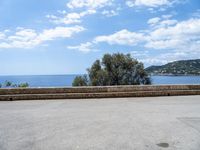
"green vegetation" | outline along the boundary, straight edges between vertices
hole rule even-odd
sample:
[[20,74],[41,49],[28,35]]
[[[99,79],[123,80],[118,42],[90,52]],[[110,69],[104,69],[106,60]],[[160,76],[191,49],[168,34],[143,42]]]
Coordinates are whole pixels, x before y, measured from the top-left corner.
[[29,85],[30,84],[26,83],[15,84],[9,81],[5,81],[5,83],[4,84],[0,84],[0,88],[4,87],[7,88],[14,88],[18,87],[23,88],[29,87]]
[[172,62],[165,65],[159,66],[152,66],[145,69],[149,74],[156,75],[200,75],[200,59],[195,59],[197,60],[185,60]]
[[85,75],[76,77],[73,83],[73,86],[84,86],[88,85],[95,86],[118,85],[134,85],[147,84],[151,84],[151,81],[146,72],[142,63],[137,61],[137,60],[132,58],[130,54],[125,55],[120,53],[115,53],[117,54],[105,54],[102,59],[103,60],[96,60],[91,67],[91,68],[87,69],[88,73],[88,76]]
[[29,84],[27,83],[22,83],[17,86],[20,87],[24,88],[29,87]]
[[8,81],[4,81],[6,82],[4,83],[5,87],[9,87],[12,86],[12,82]]
[[88,82],[87,77],[86,75],[82,76],[77,76],[74,80],[72,84],[74,86],[87,86]]

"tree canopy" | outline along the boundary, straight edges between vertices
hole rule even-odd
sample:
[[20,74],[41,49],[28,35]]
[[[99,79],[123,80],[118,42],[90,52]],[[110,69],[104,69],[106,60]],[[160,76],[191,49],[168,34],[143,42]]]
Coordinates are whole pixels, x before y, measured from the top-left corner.
[[5,83],[4,84],[0,84],[0,88],[3,88],[1,87],[6,88],[18,88],[16,87],[24,88],[29,87],[29,84],[27,83],[23,83],[17,84],[13,83],[10,81],[5,81]]
[[144,68],[143,63],[137,61],[136,59],[132,58],[130,54],[125,55],[125,54],[120,53],[116,53],[114,54],[105,54],[102,59],[103,60],[97,60],[92,64],[91,68],[87,69],[88,73],[88,76],[80,77],[76,77],[73,83],[73,86],[84,86],[88,85],[95,86],[118,85],[134,85],[147,84],[151,84],[151,80],[147,73],[145,72]]
[[83,76],[79,76],[75,77],[75,78],[72,85],[75,86],[87,86],[88,85],[87,76],[85,75]]

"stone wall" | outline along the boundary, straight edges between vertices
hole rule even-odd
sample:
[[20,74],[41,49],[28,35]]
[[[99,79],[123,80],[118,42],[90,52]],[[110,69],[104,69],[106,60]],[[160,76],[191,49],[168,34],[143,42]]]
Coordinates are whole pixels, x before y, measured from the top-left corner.
[[84,87],[72,87],[50,88],[24,88],[0,89],[0,99],[1,101],[10,100],[32,100],[53,99],[78,99],[83,98],[81,99],[94,98],[104,98],[125,97],[136,97],[157,96],[168,96],[189,95],[200,95],[200,85],[147,85],[149,86],[143,85],[132,85],[130,86],[114,86]]

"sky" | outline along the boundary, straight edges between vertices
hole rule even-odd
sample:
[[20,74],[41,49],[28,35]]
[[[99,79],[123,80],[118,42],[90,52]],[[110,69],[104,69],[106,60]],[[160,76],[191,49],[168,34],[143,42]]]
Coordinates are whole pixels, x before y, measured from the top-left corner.
[[86,69],[91,66],[96,59],[101,59],[105,53],[122,53],[126,54],[130,53],[132,57],[144,63],[145,67],[152,65],[161,65],[175,60],[200,59],[200,0],[0,0],[0,75],[43,75],[66,74],[79,74],[86,73]]

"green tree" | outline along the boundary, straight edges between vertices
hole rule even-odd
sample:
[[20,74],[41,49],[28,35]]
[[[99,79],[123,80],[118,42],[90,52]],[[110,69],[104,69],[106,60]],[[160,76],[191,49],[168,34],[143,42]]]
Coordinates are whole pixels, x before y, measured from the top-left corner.
[[17,86],[23,88],[29,87],[29,84],[27,83],[22,83]]
[[4,87],[11,87],[12,86],[12,82],[8,81],[5,81],[4,85],[6,86]]
[[146,72],[145,73],[144,67],[142,63],[137,61],[136,59],[132,58],[130,54],[125,55],[120,53],[115,53],[117,54],[106,54],[103,56],[102,61],[98,60],[95,61],[92,66],[88,70],[89,83],[88,85],[96,86],[115,85],[134,85],[147,84],[151,84],[151,80]]
[[96,60],[93,64],[91,68],[87,69],[88,71],[88,76],[89,74],[90,81],[89,85],[96,86],[102,86],[107,85],[108,79],[109,79],[108,76],[107,70],[106,72],[104,69],[102,69],[100,60]]
[[72,84],[74,86],[87,86],[88,84],[88,82],[87,75],[83,75],[85,76],[79,76],[75,77],[75,78]]

